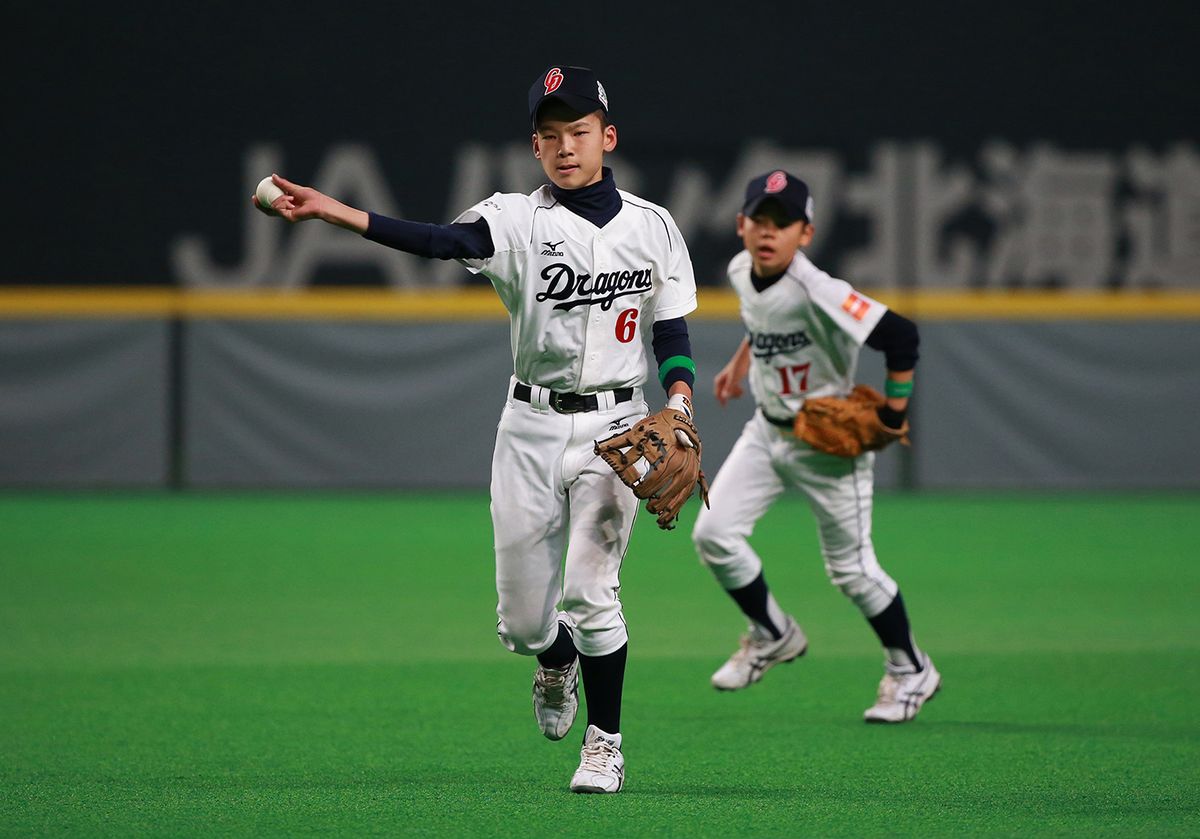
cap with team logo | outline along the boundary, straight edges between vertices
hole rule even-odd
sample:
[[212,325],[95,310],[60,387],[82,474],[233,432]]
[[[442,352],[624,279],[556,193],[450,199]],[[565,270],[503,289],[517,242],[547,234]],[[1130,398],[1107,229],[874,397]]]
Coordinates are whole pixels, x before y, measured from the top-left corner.
[[780,208],[785,218],[789,223],[801,220],[811,223],[813,218],[813,201],[807,185],[803,180],[782,170],[776,170],[755,178],[747,186],[742,213],[748,216],[754,215],[765,202],[774,200]]
[[545,102],[551,99],[559,100],[578,113],[586,114],[601,110],[608,114],[608,99],[605,89],[590,68],[561,66],[551,66],[537,77],[530,89],[528,99],[530,118],[536,124],[538,111]]

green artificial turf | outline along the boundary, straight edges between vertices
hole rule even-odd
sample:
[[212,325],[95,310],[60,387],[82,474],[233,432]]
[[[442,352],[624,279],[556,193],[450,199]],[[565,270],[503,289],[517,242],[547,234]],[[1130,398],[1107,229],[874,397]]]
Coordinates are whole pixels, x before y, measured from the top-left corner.
[[620,796],[574,796],[567,789],[582,730],[555,744],[538,734],[528,702],[533,663],[505,652],[496,641],[490,523],[484,495],[0,495],[0,836],[679,836],[1159,836],[1200,834],[1200,566],[1200,498],[1193,495],[885,495],[877,500],[874,537],[882,563],[902,585],[918,638],[944,674],[944,689],[911,725],[878,728],[859,721],[881,674],[881,656],[869,627],[823,576],[809,511],[796,499],[778,503],[754,535],[773,589],[811,637],[809,654],[744,692],[720,695],[707,684],[743,629],[739,614],[696,561],[687,534],[695,502],[678,531],[661,534],[644,515],[624,566],[622,595],[632,635],[624,718],[627,788]]

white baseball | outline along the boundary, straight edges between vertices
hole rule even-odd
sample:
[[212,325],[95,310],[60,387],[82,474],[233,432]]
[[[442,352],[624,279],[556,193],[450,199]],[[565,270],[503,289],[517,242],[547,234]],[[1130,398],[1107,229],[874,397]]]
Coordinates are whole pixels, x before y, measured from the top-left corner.
[[272,207],[274,202],[285,193],[273,182],[270,175],[260,181],[256,188],[255,194],[260,206],[264,209],[273,212]]

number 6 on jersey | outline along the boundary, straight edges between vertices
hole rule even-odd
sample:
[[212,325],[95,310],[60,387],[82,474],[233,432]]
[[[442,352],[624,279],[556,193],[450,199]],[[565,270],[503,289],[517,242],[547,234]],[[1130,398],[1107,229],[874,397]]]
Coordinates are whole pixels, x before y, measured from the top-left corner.
[[618,317],[615,327],[615,332],[617,340],[622,343],[627,343],[631,342],[636,334],[636,322],[638,315],[638,310],[635,308],[630,308],[622,311]]

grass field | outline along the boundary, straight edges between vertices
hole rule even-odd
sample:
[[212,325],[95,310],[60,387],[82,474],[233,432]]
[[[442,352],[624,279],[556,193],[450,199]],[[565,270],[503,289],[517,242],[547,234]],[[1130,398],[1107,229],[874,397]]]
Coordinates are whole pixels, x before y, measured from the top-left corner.
[[778,504],[755,535],[772,587],[810,635],[810,654],[743,693],[717,694],[707,677],[734,648],[743,623],[693,555],[686,529],[661,534],[644,515],[625,564],[623,596],[632,637],[624,719],[628,783],[620,796],[573,796],[566,785],[578,759],[578,731],[556,744],[538,735],[528,703],[532,661],[507,654],[495,640],[490,522],[484,495],[7,495],[0,495],[0,830],[3,836],[678,836],[1200,836],[1200,496],[888,495],[877,500],[876,544],[884,565],[902,584],[918,637],[944,673],[945,688],[912,725],[873,728],[859,721],[880,677],[882,657],[866,624],[823,576],[808,510],[795,500]]

